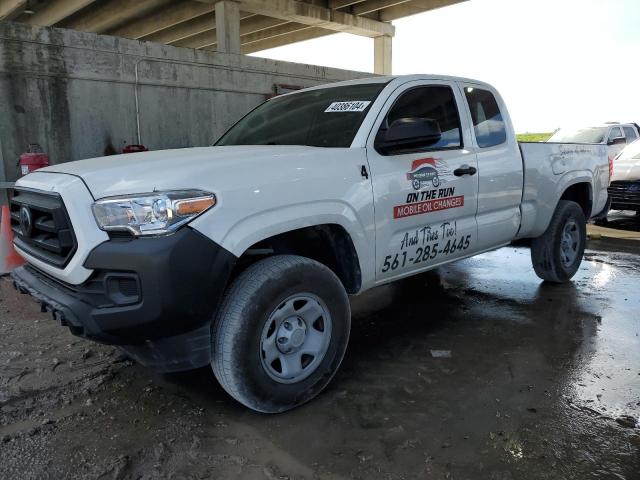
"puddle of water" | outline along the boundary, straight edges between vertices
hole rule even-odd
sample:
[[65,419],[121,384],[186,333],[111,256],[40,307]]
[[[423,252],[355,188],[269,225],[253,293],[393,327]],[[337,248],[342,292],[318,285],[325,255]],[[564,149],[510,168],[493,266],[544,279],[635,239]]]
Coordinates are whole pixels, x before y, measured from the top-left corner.
[[[580,269],[571,283],[562,285],[549,285],[541,282],[535,275],[530,263],[529,250],[525,248],[506,248],[466,260],[443,269],[443,280],[452,285],[467,287],[486,295],[488,300],[497,299],[531,305],[523,310],[529,318],[535,320],[537,315],[557,315],[557,320],[578,319],[581,324],[579,346],[569,367],[568,382],[563,390],[577,402],[609,416],[616,417],[624,414],[640,416],[640,312],[640,295],[636,292],[640,280],[640,256],[631,254],[587,251]],[[500,313],[492,309],[492,317],[506,317],[510,308],[501,307]],[[514,314],[513,321],[521,322],[523,309],[519,307],[520,316]],[[544,306],[546,302],[559,305],[553,311]]]

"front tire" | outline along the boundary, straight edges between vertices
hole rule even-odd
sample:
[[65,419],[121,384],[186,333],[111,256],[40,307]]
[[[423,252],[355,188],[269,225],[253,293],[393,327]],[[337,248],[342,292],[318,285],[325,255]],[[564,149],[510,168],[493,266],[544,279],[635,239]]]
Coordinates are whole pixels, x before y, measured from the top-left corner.
[[310,400],[320,393],[335,374],[345,353],[350,331],[350,308],[347,295],[340,281],[332,271],[320,263],[304,257],[279,255],[259,261],[240,274],[228,289],[212,327],[212,369],[222,387],[235,399],[251,409],[265,413],[277,413],[292,409]]
[[586,221],[582,209],[576,202],[561,200],[558,204],[547,229],[540,237],[532,240],[531,247],[531,258],[535,272],[543,280],[552,282],[561,283],[568,281],[575,275],[581,263],[586,243]]

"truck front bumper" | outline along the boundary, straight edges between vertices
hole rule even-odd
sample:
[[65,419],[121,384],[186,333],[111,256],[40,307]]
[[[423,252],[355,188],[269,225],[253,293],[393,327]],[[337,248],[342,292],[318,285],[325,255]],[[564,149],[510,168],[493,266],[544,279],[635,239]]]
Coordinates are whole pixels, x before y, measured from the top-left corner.
[[118,345],[141,364],[163,371],[177,371],[200,367],[209,363],[211,354],[210,321],[218,306],[236,260],[235,256],[195,230],[185,227],[174,234],[164,237],[128,239],[112,239],[97,246],[89,255],[84,264],[87,269],[93,270],[91,277],[81,285],[70,285],[48,275],[30,265],[23,266],[11,272],[14,285],[20,292],[30,294],[40,303],[43,311],[49,312],[52,318],[68,328],[75,335],[106,344]]

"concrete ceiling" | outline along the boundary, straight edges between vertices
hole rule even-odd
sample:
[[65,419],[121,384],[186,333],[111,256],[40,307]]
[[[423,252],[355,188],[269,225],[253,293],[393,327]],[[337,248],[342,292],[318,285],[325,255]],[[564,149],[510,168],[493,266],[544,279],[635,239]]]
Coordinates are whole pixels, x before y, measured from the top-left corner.
[[[12,20],[40,26],[53,26],[198,49],[216,50],[215,0],[0,0],[0,20]],[[369,37],[393,36],[394,30],[390,22],[396,19],[461,2],[465,0],[240,0],[241,19],[240,24],[241,46],[243,53],[250,53],[338,32],[346,32]]]

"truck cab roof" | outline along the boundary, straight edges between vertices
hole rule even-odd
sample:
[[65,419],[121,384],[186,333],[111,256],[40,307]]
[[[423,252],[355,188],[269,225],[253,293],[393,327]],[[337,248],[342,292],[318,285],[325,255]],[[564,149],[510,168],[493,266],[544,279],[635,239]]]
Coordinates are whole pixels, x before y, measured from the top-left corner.
[[[477,80],[463,77],[435,74],[412,74],[408,75],[378,76],[367,77],[356,79],[343,81],[306,88],[305,90],[321,89],[349,85],[368,83],[387,83],[400,85],[411,81],[434,80],[454,82],[471,83],[494,90],[492,86],[484,82]],[[297,92],[291,92],[286,95],[294,94]]]

